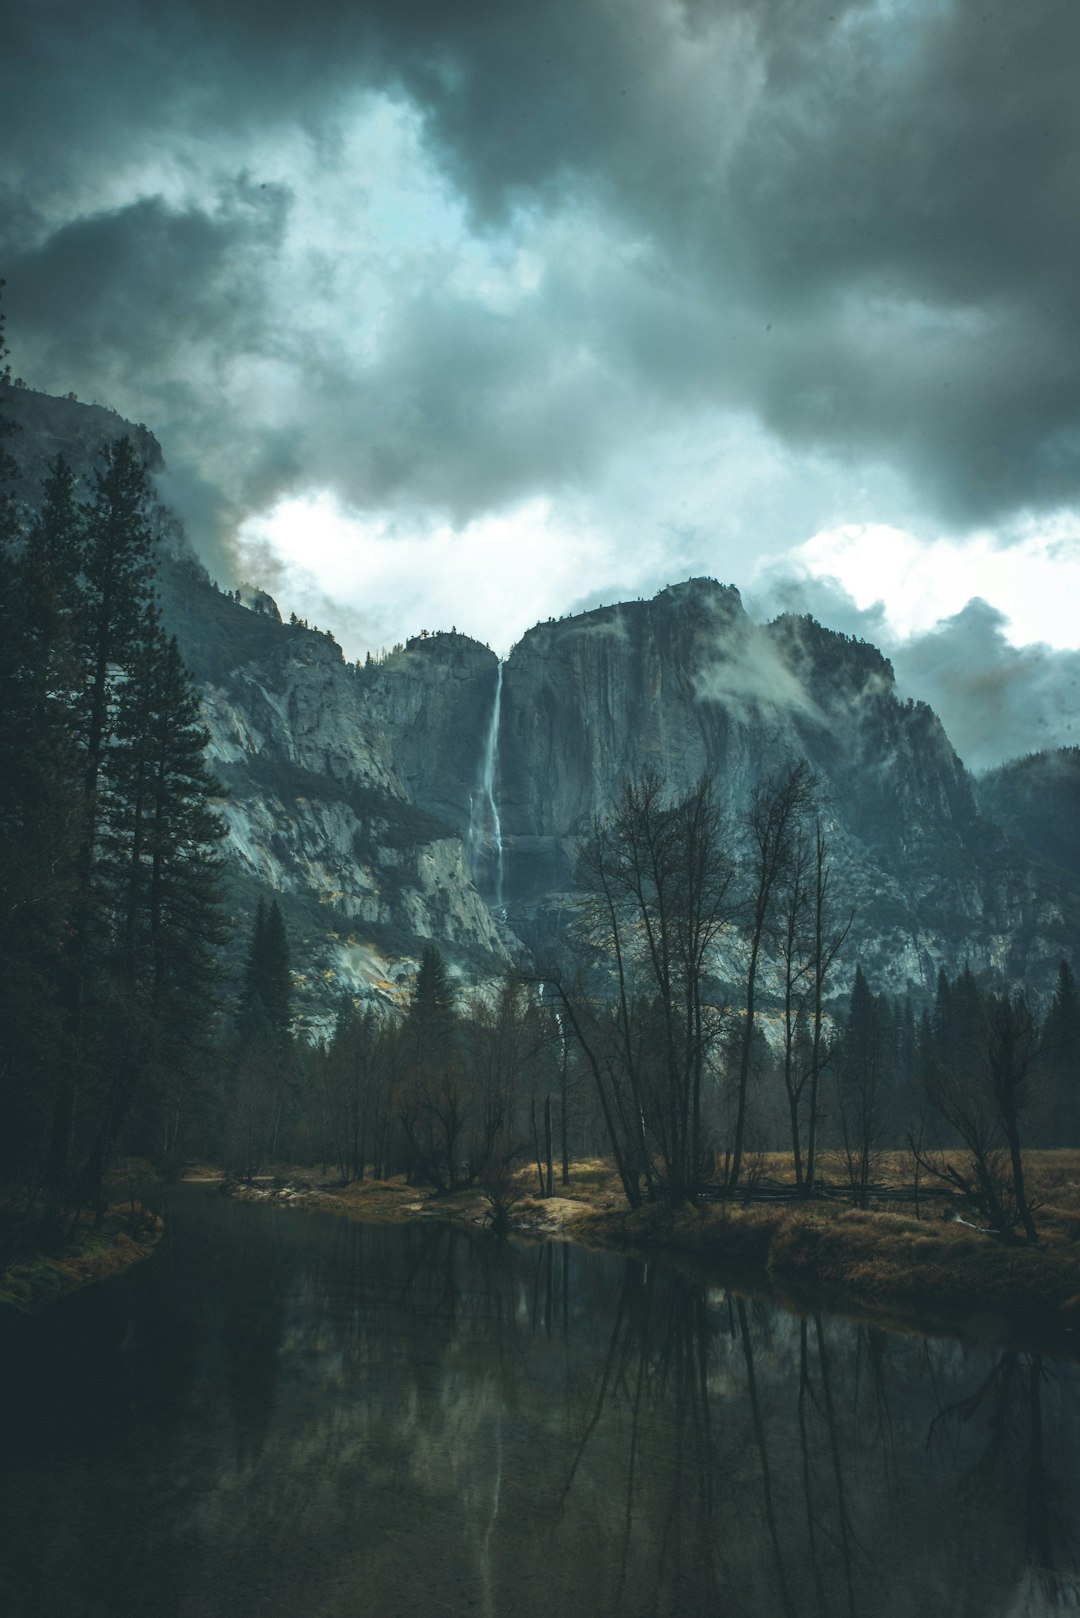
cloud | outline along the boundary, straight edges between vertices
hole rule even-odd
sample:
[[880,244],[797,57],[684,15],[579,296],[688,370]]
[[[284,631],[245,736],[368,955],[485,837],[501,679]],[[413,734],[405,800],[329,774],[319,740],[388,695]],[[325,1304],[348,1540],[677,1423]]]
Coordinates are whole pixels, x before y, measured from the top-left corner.
[[[583,572],[598,572],[617,562],[602,534],[562,533],[549,502],[530,500],[505,514],[480,518],[456,528],[443,522],[401,533],[390,531],[391,516],[362,517],[325,494],[283,502],[269,518],[249,520],[239,530],[238,549],[243,569],[265,583],[283,607],[336,634],[348,658],[362,657],[425,630],[454,627],[492,645],[501,656],[533,623],[561,613]],[[505,596],[504,573],[506,556],[512,556],[517,590],[512,603]]]
[[843,620],[854,604],[860,610],[859,633],[873,632],[896,642],[933,628],[940,619],[957,614],[977,593],[1002,605],[1011,644],[1042,642],[1061,648],[1076,645],[1077,631],[1074,603],[1080,594],[1080,513],[1064,511],[1006,526],[995,533],[980,531],[961,536],[922,537],[890,525],[850,523],[818,533],[790,551],[780,562],[758,568],[752,586],[766,601],[774,599],[785,607],[798,601],[804,583]]
[[862,522],[963,532],[980,523],[1012,535],[1020,512],[1054,512],[1080,498],[1080,218],[1073,204],[1080,109],[1073,82],[1080,12],[1055,1],[825,0],[554,0],[531,8],[484,0],[310,0],[192,0],[177,8],[141,0],[46,0],[12,17],[0,66],[7,133],[0,159],[0,245],[15,362],[35,385],[107,400],[160,432],[194,537],[219,572],[240,524],[321,489],[391,539],[500,519],[536,499],[551,501],[565,542],[607,523],[619,552],[573,593],[609,599],[617,580],[645,594],[679,572],[739,572],[830,524]]
[[793,668],[792,647],[781,647],[744,613],[724,612],[719,622],[711,657],[700,669],[695,680],[696,696],[701,700],[719,703],[734,722],[748,726],[763,722],[789,721],[797,715],[822,724],[823,717],[797,668]]
[[1037,643],[1019,647],[1011,645],[1004,634],[1005,615],[978,598],[929,633],[898,647],[892,654],[900,689],[927,700],[939,713],[955,749],[969,768],[977,772],[1013,757],[1048,748],[1077,745],[1080,740],[1080,651],[1057,651]]
[[[74,219],[22,250],[8,249],[9,308],[14,300],[19,327],[29,332],[34,367],[58,393],[72,386],[80,396],[107,403],[148,425],[164,439],[172,467],[168,489],[214,570],[226,574],[229,564],[222,544],[254,480],[245,465],[242,425],[231,408],[231,364],[241,355],[260,355],[251,368],[264,367],[272,350],[263,290],[286,226],[290,196],[281,186],[255,186],[243,176],[222,185],[203,206],[172,207],[158,197],[144,198],[115,209]],[[265,431],[254,458],[268,454],[274,438]]]

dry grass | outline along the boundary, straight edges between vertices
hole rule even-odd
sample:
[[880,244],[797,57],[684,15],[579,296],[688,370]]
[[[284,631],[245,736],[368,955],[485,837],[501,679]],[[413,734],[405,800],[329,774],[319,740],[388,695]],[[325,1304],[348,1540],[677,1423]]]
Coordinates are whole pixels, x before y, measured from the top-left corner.
[[[555,1182],[551,1199],[539,1197],[534,1167],[515,1171],[511,1229],[645,1254],[662,1250],[674,1258],[753,1287],[766,1286],[799,1310],[825,1306],[896,1325],[963,1332],[988,1316],[1008,1323],[1017,1336],[1080,1353],[1080,1151],[1026,1153],[1025,1166],[1043,1247],[1036,1249],[1004,1247],[956,1219],[960,1201],[924,1203],[918,1218],[913,1204],[890,1204],[888,1211],[858,1210],[838,1202],[751,1204],[723,1202],[675,1211],[652,1205],[629,1211],[613,1163],[600,1157],[573,1161],[569,1186]],[[366,1219],[400,1221],[424,1215],[484,1223],[490,1210],[479,1188],[440,1197],[399,1177],[340,1186],[307,1182],[295,1175],[289,1188],[270,1193],[295,1205],[320,1207]],[[894,1187],[912,1183],[911,1157],[896,1152],[885,1157],[876,1178]],[[769,1154],[753,1163],[755,1176],[793,1184],[792,1162],[785,1154]],[[821,1159],[821,1176],[839,1186],[843,1183],[843,1161],[834,1153]]]
[[[1080,1150],[1029,1150],[1024,1153],[1025,1175],[1032,1202],[1053,1203],[1080,1213]],[[876,1164],[874,1180],[888,1187],[911,1186],[914,1175],[911,1155],[906,1150],[882,1153]],[[758,1177],[788,1185],[795,1183],[792,1157],[787,1153],[762,1153],[746,1160],[748,1168]],[[818,1181],[829,1183],[841,1190],[847,1185],[846,1161],[840,1152],[825,1152],[818,1155]],[[935,1182],[923,1173],[920,1178],[925,1187]]]
[[394,1221],[410,1217],[424,1208],[434,1195],[428,1189],[409,1185],[402,1174],[385,1180],[365,1180],[329,1190],[335,1201],[347,1211],[367,1218]]
[[[837,1203],[715,1204],[673,1212],[656,1207],[594,1211],[575,1221],[572,1234],[585,1241],[645,1252],[662,1248],[675,1258],[690,1258],[715,1270],[767,1279],[776,1293],[799,1310],[827,1306],[898,1326],[965,1332],[988,1317],[1007,1323],[1014,1335],[1027,1342],[1052,1342],[1066,1353],[1080,1354],[1080,1151],[1027,1153],[1025,1164],[1043,1246],[1038,1249],[1004,1247],[956,1219],[957,1205],[933,1202],[918,1219],[913,1206],[891,1204],[889,1211],[860,1210]],[[898,1152],[883,1167],[882,1180],[898,1185],[910,1182],[910,1159]],[[783,1181],[791,1179],[791,1162],[777,1154],[767,1162],[768,1177]]]
[[[839,1203],[715,1204],[672,1212],[652,1205],[630,1213],[611,1164],[595,1159],[573,1170],[569,1196],[576,1200],[562,1230],[579,1241],[645,1253],[659,1249],[732,1277],[764,1282],[797,1309],[828,1306],[895,1325],[964,1332],[986,1316],[1007,1322],[1016,1335],[1034,1341],[1052,1340],[1067,1352],[1080,1352],[1080,1150],[1026,1153],[1025,1168],[1043,1247],[1008,1249],[956,1220],[960,1202],[924,1202],[918,1218],[913,1204],[889,1204],[888,1211],[860,1210]],[[886,1155],[876,1177],[888,1186],[912,1183],[911,1157],[900,1152]],[[769,1153],[755,1165],[760,1176],[794,1185],[791,1157]],[[838,1153],[821,1159],[821,1176],[841,1186],[845,1169]]]

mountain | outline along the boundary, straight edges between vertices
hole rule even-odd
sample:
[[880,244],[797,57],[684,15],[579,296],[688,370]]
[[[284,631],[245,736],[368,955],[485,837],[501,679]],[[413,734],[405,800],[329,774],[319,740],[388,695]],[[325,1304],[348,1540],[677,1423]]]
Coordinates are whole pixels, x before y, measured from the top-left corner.
[[[942,964],[954,971],[967,959],[975,970],[1014,981],[1049,983],[1059,958],[1077,947],[1078,882],[1061,882],[1040,857],[980,812],[972,782],[930,707],[898,698],[891,666],[876,648],[791,615],[760,627],[746,615],[737,589],[699,578],[660,592],[654,599],[607,607],[530,629],[501,666],[488,650],[457,636],[416,640],[375,672],[369,704],[377,728],[393,739],[393,760],[412,800],[446,819],[465,841],[481,891],[513,931],[532,945],[544,945],[556,927],[572,880],[575,841],[592,816],[609,808],[619,782],[654,764],[682,787],[708,772],[722,804],[736,823],[754,785],[796,758],[806,759],[820,780],[837,889],[856,910],[850,946],[879,990],[930,989]],[[498,809],[502,852],[498,870],[492,866],[490,795]]]
[[[850,948],[877,989],[930,990],[941,965],[1046,987],[1061,956],[1078,956],[1080,893],[1074,819],[1058,815],[1053,834],[1036,824],[1046,800],[1028,760],[1029,792],[1007,771],[973,783],[930,708],[897,697],[891,666],[878,650],[801,616],[754,624],[734,587],[699,578],[634,601],[534,626],[501,663],[490,649],[456,632],[419,636],[380,661],[350,665],[330,636],[281,620],[269,596],[249,591],[245,605],[212,584],[168,512],[161,508],[160,602],[199,688],[228,836],[230,895],[240,935],[262,890],[283,896],[305,1010],[322,1023],[341,991],[396,996],[427,939],[436,939],[462,978],[487,977],[525,944],[546,950],[567,914],[577,836],[612,800],[622,781],[652,764],[684,787],[707,771],[735,827],[754,785],[796,758],[807,760],[820,781],[836,891],[855,912]],[[14,449],[27,471],[23,497],[57,448],[85,476],[97,438],[128,429],[108,411],[11,389],[11,410],[24,426]],[[140,446],[152,470],[163,464],[155,439],[141,428]],[[720,969],[738,977],[738,940]]]
[[975,783],[976,798],[981,812],[1047,862],[1057,866],[1074,879],[1080,879],[1080,748],[1072,747],[1034,753],[984,773]]

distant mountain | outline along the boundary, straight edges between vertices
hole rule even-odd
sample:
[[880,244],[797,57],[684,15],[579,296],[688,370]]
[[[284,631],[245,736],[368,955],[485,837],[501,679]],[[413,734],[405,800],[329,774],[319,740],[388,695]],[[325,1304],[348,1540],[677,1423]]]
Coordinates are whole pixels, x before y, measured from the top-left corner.
[[982,775],[975,783],[976,798],[981,812],[1049,863],[1055,864],[1075,879],[1080,879],[1080,748],[1072,747],[1035,753],[1007,763]]
[[[396,995],[426,940],[436,939],[463,978],[484,977],[527,943],[546,948],[565,918],[577,835],[613,801],[621,782],[651,764],[685,787],[707,771],[735,824],[755,783],[795,759],[806,759],[820,779],[837,892],[856,912],[848,956],[860,958],[876,989],[931,989],[940,965],[954,972],[965,960],[992,977],[1049,986],[1062,955],[1078,958],[1080,909],[1076,803],[1079,755],[1042,755],[973,783],[929,707],[897,698],[890,664],[875,648],[793,615],[759,627],[746,616],[737,589],[700,578],[633,602],[534,626],[502,664],[487,647],[454,632],[418,637],[380,662],[350,666],[331,637],[280,621],[268,596],[249,596],[250,608],[213,586],[170,515],[162,509],[161,606],[198,684],[222,796],[236,919],[242,929],[260,891],[273,888],[285,901],[305,1006],[322,1020],[341,992]],[[6,396],[25,427],[14,448],[27,470],[24,497],[57,448],[85,475],[98,438],[128,425],[99,409],[14,389]],[[151,470],[163,464],[155,439],[138,428]],[[738,941],[717,971],[738,978]]]

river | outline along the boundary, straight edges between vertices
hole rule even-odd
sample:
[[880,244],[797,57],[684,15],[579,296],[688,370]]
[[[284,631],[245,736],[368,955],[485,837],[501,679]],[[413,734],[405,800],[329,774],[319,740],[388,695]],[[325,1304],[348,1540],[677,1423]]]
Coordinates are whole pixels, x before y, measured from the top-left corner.
[[887,1333],[832,1316],[795,1317],[767,1303],[692,1282],[673,1269],[565,1246],[509,1243],[433,1220],[391,1227],[226,1200],[209,1187],[179,1186],[164,1193],[167,1234],[155,1256],[122,1277],[65,1299],[0,1338],[0,1609],[10,1618],[419,1618],[646,1615],[686,1618],[901,1618],[1041,1618],[1080,1606],[1080,1377],[1077,1366],[997,1346]]

